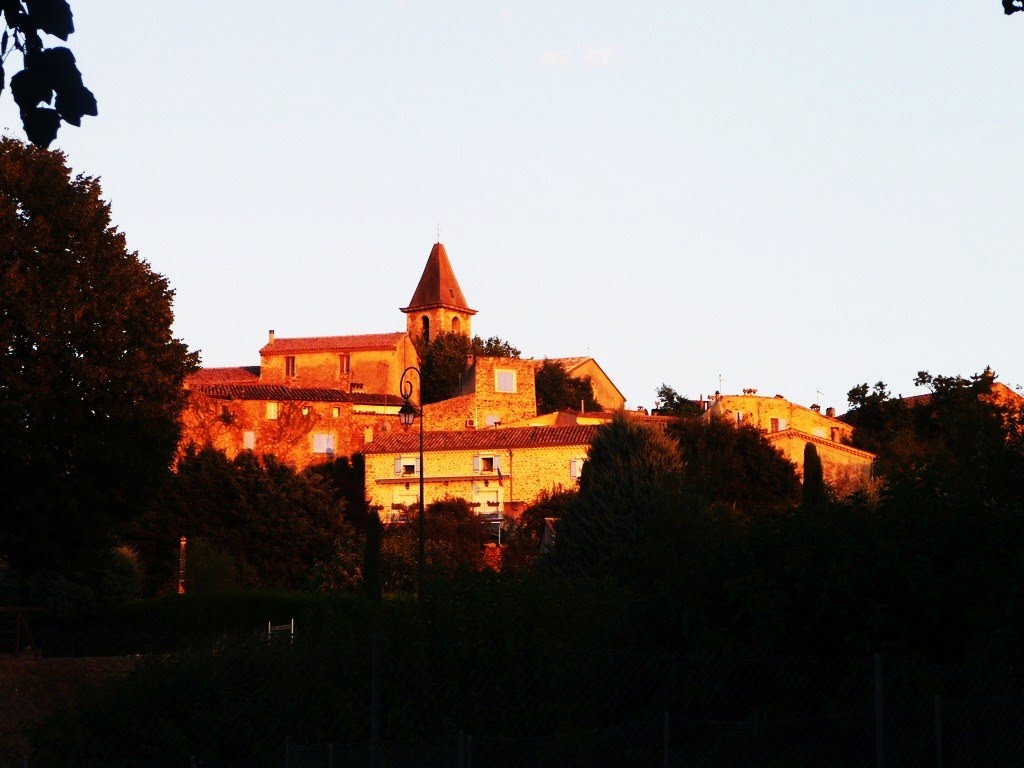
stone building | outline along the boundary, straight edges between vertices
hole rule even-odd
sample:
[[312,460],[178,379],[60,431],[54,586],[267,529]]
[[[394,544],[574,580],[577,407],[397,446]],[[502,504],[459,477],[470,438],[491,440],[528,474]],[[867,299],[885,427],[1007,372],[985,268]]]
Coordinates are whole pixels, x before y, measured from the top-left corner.
[[[424,436],[424,496],[426,505],[450,497],[465,499],[480,512],[493,512],[514,518],[543,492],[575,488],[597,426],[570,426],[566,427],[534,427],[465,431],[426,432]],[[411,429],[407,432],[395,431],[376,439],[365,447],[367,496],[386,522],[419,501],[419,433]]]
[[[219,448],[231,457],[246,449],[274,456],[299,468],[364,451],[365,446],[398,427],[400,380],[406,368],[420,364],[414,340],[444,331],[471,335],[474,310],[468,305],[443,245],[434,243],[408,306],[401,309],[406,317],[406,331],[336,336],[282,337],[270,330],[267,343],[259,350],[260,365],[202,369],[185,382],[190,397],[183,415],[182,451],[190,444]],[[468,359],[457,396],[424,407],[426,426],[432,431],[478,430],[513,423],[536,416],[535,360],[474,356]],[[614,407],[618,391],[592,358],[567,358],[585,375],[591,375]],[[419,377],[409,376],[414,404],[419,401]]]
[[804,407],[777,395],[772,397],[758,396],[756,390],[750,389],[739,395],[714,395],[706,404],[705,416],[709,418],[716,417],[737,424],[748,424],[764,432],[766,437],[783,456],[796,465],[798,475],[802,478],[804,449],[807,443],[814,444],[822,463],[825,481],[841,492],[865,486],[871,478],[875,454],[852,447],[853,427],[836,418],[835,409],[830,407],[823,414],[819,406]]

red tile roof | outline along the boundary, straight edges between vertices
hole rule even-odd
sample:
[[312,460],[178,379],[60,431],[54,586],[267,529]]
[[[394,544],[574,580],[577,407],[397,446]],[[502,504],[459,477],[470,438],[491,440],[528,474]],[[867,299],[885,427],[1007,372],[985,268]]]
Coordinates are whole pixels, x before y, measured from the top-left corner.
[[203,368],[190,375],[186,381],[186,386],[192,386],[205,384],[254,383],[259,380],[260,366],[237,366],[228,367]]
[[477,312],[469,308],[447,256],[444,246],[439,242],[433,246],[421,277],[408,306],[402,309],[403,312],[431,307],[444,306],[459,309],[470,314]]
[[[424,437],[424,451],[488,450],[581,445],[590,445],[596,433],[598,426],[588,425],[583,426],[551,427],[530,427],[465,431],[451,431],[425,432]],[[365,447],[365,454],[418,452],[419,444],[419,432],[393,432],[379,437]]]
[[267,401],[298,400],[314,402],[350,402],[350,394],[340,389],[307,387],[291,387],[279,385],[254,384],[250,385],[226,384],[214,384],[196,387],[197,390],[208,396],[220,399],[251,400]]
[[363,393],[349,393],[341,389],[310,387],[294,387],[278,385],[252,384],[208,384],[195,386],[194,389],[205,395],[218,399],[260,401],[294,401],[352,403],[358,405],[401,405],[403,401],[400,397],[394,395]]
[[292,354],[299,352],[367,351],[368,350],[388,350],[395,349],[406,334],[402,332],[389,333],[335,336],[278,338],[258,350],[261,356]]

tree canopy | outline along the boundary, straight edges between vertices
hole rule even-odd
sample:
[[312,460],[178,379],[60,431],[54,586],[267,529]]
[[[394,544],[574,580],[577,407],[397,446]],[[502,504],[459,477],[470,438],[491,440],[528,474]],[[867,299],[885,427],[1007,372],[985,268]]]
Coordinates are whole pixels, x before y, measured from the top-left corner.
[[520,350],[508,342],[498,337],[483,339],[478,336],[470,337],[458,333],[444,332],[436,335],[427,343],[422,338],[415,340],[420,362],[422,402],[427,404],[447,399],[458,394],[468,357],[474,355],[519,358]]
[[126,247],[124,235],[111,225],[110,209],[95,178],[72,175],[62,155],[3,138],[0,142],[0,272],[5,280],[0,296],[0,484],[5,497],[0,509],[0,557],[23,569],[64,567],[108,546],[120,525],[134,516],[167,471],[178,441],[184,377],[196,366],[196,356],[171,334],[173,292],[165,279]]
[[589,377],[577,378],[571,377],[562,364],[555,361],[545,359],[536,373],[535,382],[538,413],[550,413],[558,410],[569,409],[575,410],[581,407],[586,411],[600,411],[601,407],[594,397],[592,382]]
[[47,148],[55,138],[62,121],[79,127],[83,116],[96,116],[98,112],[96,98],[84,84],[73,53],[66,47],[45,48],[41,33],[66,41],[74,31],[73,16],[67,0],[0,0],[0,10],[4,18],[4,30],[0,39],[0,91],[5,87],[4,64],[12,50],[21,53],[23,68],[9,79],[11,91],[18,108],[26,134],[32,143]]

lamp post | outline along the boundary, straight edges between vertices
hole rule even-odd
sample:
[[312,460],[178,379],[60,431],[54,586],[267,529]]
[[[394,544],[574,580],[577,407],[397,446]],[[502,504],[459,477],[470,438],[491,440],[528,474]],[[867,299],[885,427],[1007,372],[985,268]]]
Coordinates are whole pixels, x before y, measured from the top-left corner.
[[[424,422],[422,406],[422,378],[420,370],[415,366],[409,366],[403,372],[400,379],[400,392],[404,402],[399,412],[400,421],[404,429],[408,429],[419,414],[419,458],[418,462],[419,478],[419,503],[418,526],[419,541],[418,560],[417,598],[419,607],[422,613],[424,601],[425,567],[425,540],[426,536],[425,519],[424,474]],[[421,404],[419,409],[412,405],[411,400],[413,389],[413,383],[406,376],[411,372],[415,372],[420,382],[421,394],[420,398]]]

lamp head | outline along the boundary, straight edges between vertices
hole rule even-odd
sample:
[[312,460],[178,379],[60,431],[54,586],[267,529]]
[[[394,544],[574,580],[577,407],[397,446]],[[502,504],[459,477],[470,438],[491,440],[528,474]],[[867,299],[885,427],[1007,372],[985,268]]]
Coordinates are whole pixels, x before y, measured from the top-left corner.
[[414,423],[417,413],[416,409],[411,404],[407,399],[399,411],[399,418],[403,428],[407,429]]

